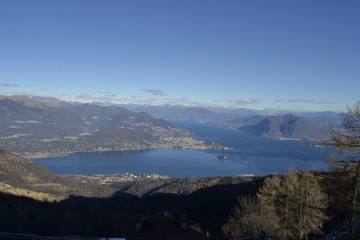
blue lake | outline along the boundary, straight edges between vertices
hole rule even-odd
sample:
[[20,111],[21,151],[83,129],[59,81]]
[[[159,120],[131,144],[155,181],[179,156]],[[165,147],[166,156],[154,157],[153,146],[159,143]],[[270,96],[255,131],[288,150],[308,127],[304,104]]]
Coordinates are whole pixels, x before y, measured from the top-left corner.
[[[279,141],[261,138],[236,130],[227,130],[211,125],[188,122],[171,122],[174,124],[183,128],[187,129],[195,134],[197,139],[203,140],[209,142],[215,142],[221,145],[234,148],[230,150],[183,150],[163,149],[151,150],[93,153],[77,153],[69,156],[37,159],[32,159],[36,162],[46,167],[52,172],[60,174],[106,174],[129,173],[142,173],[151,174],[156,173],[173,177],[210,176],[234,176],[244,174],[265,175],[280,172],[278,173],[286,172],[289,167],[293,166],[304,170],[308,170],[314,168],[319,170],[326,169],[324,149],[300,145],[289,141]],[[229,159],[223,160],[217,159],[219,155],[226,155]]]

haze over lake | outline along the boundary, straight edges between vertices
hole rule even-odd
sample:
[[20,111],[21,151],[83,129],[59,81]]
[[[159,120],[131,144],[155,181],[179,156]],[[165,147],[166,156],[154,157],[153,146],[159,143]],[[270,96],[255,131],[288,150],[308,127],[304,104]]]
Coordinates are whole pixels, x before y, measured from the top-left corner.
[[[261,138],[236,130],[229,130],[211,125],[191,122],[172,122],[173,124],[186,129],[194,133],[197,139],[203,140],[207,142],[214,142],[227,147],[232,147],[232,150],[191,150],[165,149],[133,151],[91,153],[77,153],[69,156],[37,159],[32,159],[36,162],[46,167],[52,172],[60,174],[107,174],[130,173],[160,174],[175,177],[186,177],[197,176],[201,177],[212,176],[234,176],[244,174],[265,175],[280,172],[278,173],[286,172],[290,166],[294,166],[304,170],[308,170],[312,168],[321,169],[326,169],[324,149],[300,145],[296,143],[288,141],[280,141]],[[222,154],[229,158],[226,160],[222,160],[217,157]]]

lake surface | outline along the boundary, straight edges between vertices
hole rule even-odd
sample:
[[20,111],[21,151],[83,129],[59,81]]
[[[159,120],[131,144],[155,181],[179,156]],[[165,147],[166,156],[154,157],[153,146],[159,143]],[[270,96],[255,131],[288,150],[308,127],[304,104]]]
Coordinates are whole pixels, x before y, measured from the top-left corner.
[[[289,167],[292,166],[305,170],[315,168],[319,170],[326,169],[324,149],[300,145],[289,141],[280,141],[260,138],[256,136],[236,130],[227,130],[211,125],[188,122],[171,122],[175,125],[187,129],[195,134],[197,139],[203,140],[209,142],[215,142],[224,146],[232,147],[234,149],[228,150],[191,150],[165,149],[115,152],[91,153],[77,153],[69,156],[37,159],[32,159],[36,162],[44,166],[54,173],[63,174],[103,174],[136,173],[155,174],[167,175],[172,177],[211,176],[234,176],[244,174],[265,175],[275,173],[281,173],[286,172]],[[228,157],[227,161],[218,159],[218,155],[224,155]]]

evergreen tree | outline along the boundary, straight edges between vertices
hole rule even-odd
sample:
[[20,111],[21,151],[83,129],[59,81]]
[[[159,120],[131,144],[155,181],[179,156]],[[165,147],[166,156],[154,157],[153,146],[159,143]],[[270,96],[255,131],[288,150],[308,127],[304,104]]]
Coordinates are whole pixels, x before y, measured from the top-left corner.
[[308,233],[321,233],[322,224],[327,219],[325,212],[327,205],[327,199],[320,186],[316,177],[311,173],[295,173],[290,170],[288,174],[282,175],[276,175],[266,178],[263,185],[258,194],[262,207],[268,209],[273,209],[277,217],[280,231],[276,232],[283,237],[288,237],[296,239],[300,239],[307,238]]
[[298,189],[297,201],[298,205],[297,211],[298,219],[298,231],[297,231],[299,240],[303,238],[303,237],[307,237],[307,234],[312,233],[321,233],[322,226],[324,221],[329,218],[325,215],[325,211],[327,207],[327,197],[321,188],[319,182],[317,178],[314,174],[310,173],[304,173],[300,175],[298,175],[300,178]]
[[359,214],[360,206],[360,100],[352,108],[348,107],[348,111],[342,115],[343,119],[344,130],[331,129],[331,135],[330,140],[325,142],[326,145],[334,150],[328,157],[328,162],[330,166],[334,171],[334,176],[339,180],[338,195],[341,198],[342,206],[347,212],[349,217],[349,231],[350,239],[355,239],[356,218]]

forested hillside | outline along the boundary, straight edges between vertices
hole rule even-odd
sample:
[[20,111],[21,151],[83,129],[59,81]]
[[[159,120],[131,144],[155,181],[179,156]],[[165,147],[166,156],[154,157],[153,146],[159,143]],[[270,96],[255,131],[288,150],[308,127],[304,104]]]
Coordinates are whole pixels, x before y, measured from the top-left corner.
[[77,152],[86,152],[120,150],[129,150],[163,148],[179,148],[202,149],[215,147],[194,139],[192,133],[174,126],[165,120],[152,117],[145,113],[136,113],[121,107],[104,107],[91,104],[73,105],[53,99],[41,98],[32,98],[20,96],[0,96],[0,147],[7,150],[18,153],[24,156],[42,156],[67,154]]

